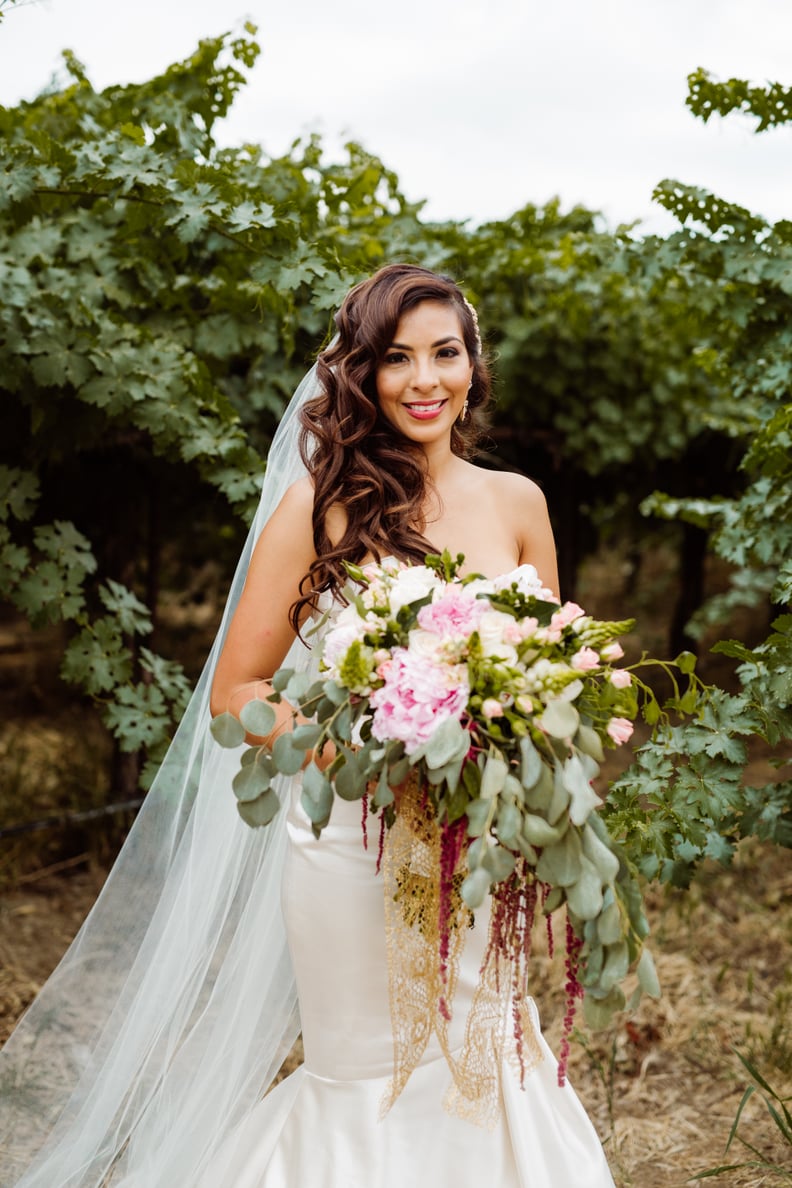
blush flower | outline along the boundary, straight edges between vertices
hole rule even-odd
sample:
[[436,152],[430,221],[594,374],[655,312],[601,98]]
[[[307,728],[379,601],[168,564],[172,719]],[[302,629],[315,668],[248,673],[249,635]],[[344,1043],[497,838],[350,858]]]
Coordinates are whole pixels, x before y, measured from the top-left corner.
[[610,682],[616,688],[621,689],[629,687],[633,681],[630,673],[623,669],[614,669],[609,675]]
[[550,625],[552,629],[560,630],[568,626],[577,619],[584,616],[585,612],[578,604],[571,602],[565,602],[561,608],[552,615]]
[[633,723],[627,719],[618,717],[614,717],[609,722],[606,728],[607,733],[614,743],[621,745],[629,740],[633,732]]
[[470,690],[465,665],[436,664],[403,648],[395,648],[390,664],[381,666],[379,671],[384,679],[384,685],[371,694],[370,703],[375,712],[372,721],[372,735],[380,740],[398,739],[405,743],[405,751],[409,755],[430,738],[441,722],[449,718],[459,718],[467,705]]
[[620,644],[614,642],[602,648],[601,653],[602,658],[607,661],[610,662],[620,659],[624,656],[624,651]]
[[487,698],[482,703],[481,709],[482,713],[487,719],[491,719],[503,716],[504,711],[503,706],[497,698]]
[[477,627],[486,604],[473,596],[463,587],[451,585],[434,601],[421,609],[418,614],[418,623],[425,630],[435,633],[444,639],[469,636]]
[[578,671],[590,671],[595,669],[599,666],[600,660],[598,653],[593,649],[589,647],[583,647],[570,658],[570,665]]

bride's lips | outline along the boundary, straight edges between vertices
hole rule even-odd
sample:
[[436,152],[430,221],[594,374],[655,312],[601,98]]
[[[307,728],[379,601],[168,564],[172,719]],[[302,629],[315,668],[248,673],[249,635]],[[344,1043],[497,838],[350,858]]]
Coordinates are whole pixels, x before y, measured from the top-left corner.
[[412,417],[422,420],[434,419],[442,410],[447,402],[446,398],[441,400],[405,403],[404,407]]

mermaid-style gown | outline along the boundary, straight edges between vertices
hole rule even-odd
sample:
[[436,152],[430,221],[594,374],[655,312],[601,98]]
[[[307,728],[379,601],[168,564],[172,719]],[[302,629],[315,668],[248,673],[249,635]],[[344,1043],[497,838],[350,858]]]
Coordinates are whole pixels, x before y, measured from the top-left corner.
[[[200,1180],[200,1188],[433,1188],[490,1185],[507,1188],[610,1188],[613,1184],[599,1140],[572,1088],[557,1085],[556,1062],[541,1037],[542,1059],[526,1078],[523,1090],[511,1068],[504,1069],[500,1117],[493,1131],[448,1113],[441,1105],[450,1081],[448,1065],[433,1034],[420,1063],[392,1108],[381,1118],[381,1105],[394,1067],[382,876],[375,873],[377,845],[362,846],[360,805],[335,801],[331,823],[316,841],[300,805],[292,804],[288,825],[289,842],[283,884],[283,908],[297,980],[306,1063],[267,1095],[232,1135]],[[460,1045],[486,939],[486,923],[480,919],[468,935],[461,959],[449,1039],[452,1050]]]

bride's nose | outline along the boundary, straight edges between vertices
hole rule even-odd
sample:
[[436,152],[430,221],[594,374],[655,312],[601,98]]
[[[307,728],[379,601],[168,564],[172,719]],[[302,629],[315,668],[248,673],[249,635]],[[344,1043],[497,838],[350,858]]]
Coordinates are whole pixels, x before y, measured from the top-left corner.
[[411,380],[411,386],[415,389],[422,392],[432,390],[438,383],[436,369],[433,360],[429,359],[423,360],[415,359]]

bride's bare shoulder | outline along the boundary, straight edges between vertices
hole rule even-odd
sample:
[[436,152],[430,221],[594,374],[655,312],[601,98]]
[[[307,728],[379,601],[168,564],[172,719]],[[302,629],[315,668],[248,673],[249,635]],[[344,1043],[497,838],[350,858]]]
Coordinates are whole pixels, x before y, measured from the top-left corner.
[[492,498],[505,507],[512,507],[520,516],[529,513],[545,512],[546,502],[543,491],[535,481],[524,475],[516,472],[484,469],[480,467],[471,467],[476,473],[478,481],[490,493]]

